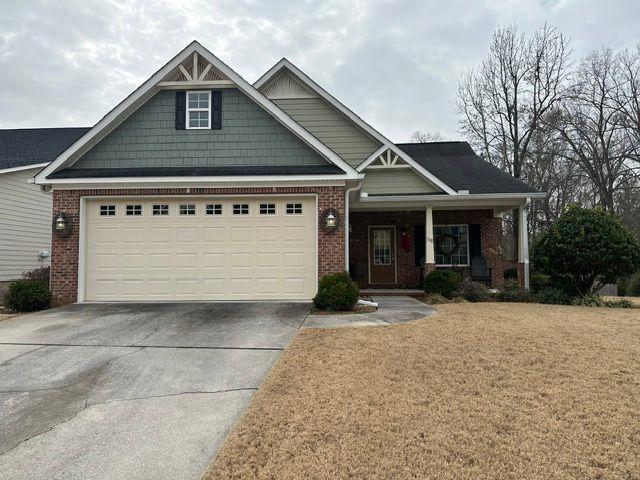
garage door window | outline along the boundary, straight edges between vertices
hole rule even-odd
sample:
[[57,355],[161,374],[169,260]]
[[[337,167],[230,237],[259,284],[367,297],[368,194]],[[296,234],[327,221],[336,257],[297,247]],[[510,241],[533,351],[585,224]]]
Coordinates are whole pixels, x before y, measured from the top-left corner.
[[286,213],[289,214],[302,214],[302,204],[300,203],[287,203],[286,208]]
[[138,216],[142,215],[142,205],[126,205],[126,215],[129,216]]
[[179,208],[179,214],[182,215],[186,215],[190,216],[196,214],[196,209],[195,204],[181,204]]
[[169,215],[169,205],[165,204],[155,204],[153,205],[152,214],[155,216]]
[[276,204],[274,203],[261,203],[260,206],[260,214],[263,215],[275,215],[276,213]]
[[222,204],[207,204],[206,207],[206,215],[222,215]]
[[114,205],[101,205],[100,208],[100,215],[103,216],[115,216],[116,214],[116,206]]
[[233,207],[233,214],[236,215],[248,215],[249,213],[249,205],[247,204],[234,204]]

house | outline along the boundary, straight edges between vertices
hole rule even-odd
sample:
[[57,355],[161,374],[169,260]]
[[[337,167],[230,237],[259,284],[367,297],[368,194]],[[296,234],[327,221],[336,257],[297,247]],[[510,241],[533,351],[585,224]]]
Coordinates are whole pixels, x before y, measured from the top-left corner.
[[47,265],[51,247],[52,196],[42,192],[37,185],[29,184],[28,181],[61,152],[89,129],[86,128],[51,128],[47,129],[22,129],[0,130],[0,225],[0,297],[10,282],[19,278],[26,271]]
[[473,258],[482,258],[492,270],[493,285],[501,284],[503,265],[500,254],[503,212],[520,208],[519,266],[521,282],[526,285],[528,272],[526,204],[543,195],[478,158],[468,144],[459,141],[429,144],[394,144],[284,58],[252,85],[196,41],[178,54],[33,178],[36,184],[53,193],[53,223],[51,288],[56,301],[285,300],[308,300],[314,296],[319,276],[348,269],[363,287],[393,288],[419,285],[422,276],[436,268],[456,268],[464,274]]

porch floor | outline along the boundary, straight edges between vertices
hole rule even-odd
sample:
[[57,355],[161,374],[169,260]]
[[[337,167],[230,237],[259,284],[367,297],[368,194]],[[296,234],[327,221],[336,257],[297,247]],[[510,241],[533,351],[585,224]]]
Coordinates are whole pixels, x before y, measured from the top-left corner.
[[397,295],[418,295],[424,293],[424,291],[420,289],[371,289],[360,289],[360,295],[382,295],[386,296]]

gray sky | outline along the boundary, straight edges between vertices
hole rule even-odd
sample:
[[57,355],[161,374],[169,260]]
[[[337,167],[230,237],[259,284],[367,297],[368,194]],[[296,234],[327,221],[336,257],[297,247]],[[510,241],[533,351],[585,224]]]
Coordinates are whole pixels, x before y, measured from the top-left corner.
[[631,47],[640,40],[640,2],[636,0],[445,0],[361,1],[224,0],[76,1],[56,1],[2,0],[0,15],[0,128],[92,125],[192,40],[196,39],[252,83],[284,55],[392,141],[407,141],[414,129],[438,130],[451,139],[458,139],[456,107],[457,82],[462,72],[483,60],[493,29],[512,23],[528,34],[547,20],[570,38],[576,58],[604,45],[617,49]]

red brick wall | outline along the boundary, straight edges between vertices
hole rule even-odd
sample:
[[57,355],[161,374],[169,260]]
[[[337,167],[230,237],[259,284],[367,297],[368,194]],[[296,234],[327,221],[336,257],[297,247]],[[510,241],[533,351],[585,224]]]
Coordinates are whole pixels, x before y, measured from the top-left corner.
[[[421,268],[415,266],[415,242],[413,238],[415,224],[425,224],[425,211],[395,211],[391,212],[350,212],[351,229],[350,238],[350,264],[355,265],[356,279],[362,288],[368,287],[368,225],[396,225],[397,274],[397,287],[417,287],[420,283],[420,274]],[[492,282],[493,286],[503,285],[503,263],[501,257],[502,231],[502,223],[500,218],[494,218],[492,210],[443,210],[433,212],[433,220],[435,225],[459,224],[481,224],[481,234],[482,252],[492,270]],[[401,248],[401,237],[404,230],[412,237],[411,247],[408,252]]]
[[73,229],[70,237],[62,238],[54,234],[52,240],[51,273],[51,290],[56,304],[77,302],[78,276],[79,222],[80,198],[84,196],[96,196],[163,195],[224,195],[316,193],[318,197],[318,276],[345,270],[344,231],[343,223],[333,234],[324,231],[322,214],[328,207],[337,211],[340,219],[344,220],[344,187],[266,187],[264,188],[194,188],[150,189],[116,189],[58,190],[53,191],[53,209],[54,215],[59,212],[66,212],[73,220]]

